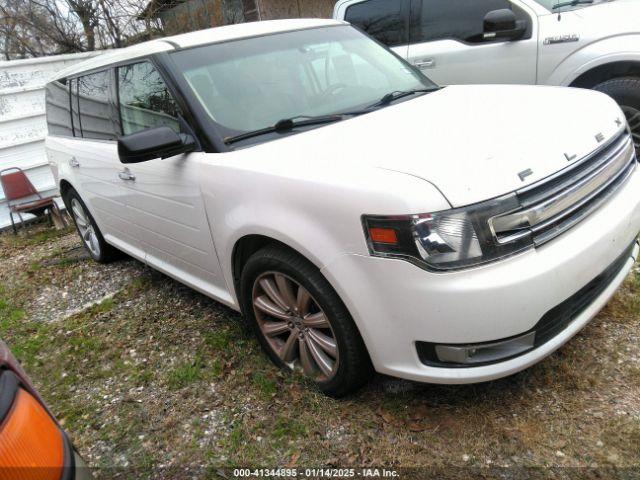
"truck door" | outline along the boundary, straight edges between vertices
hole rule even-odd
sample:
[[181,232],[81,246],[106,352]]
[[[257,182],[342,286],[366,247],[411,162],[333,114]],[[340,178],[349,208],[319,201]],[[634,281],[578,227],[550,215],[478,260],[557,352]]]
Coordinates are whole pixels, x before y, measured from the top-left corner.
[[[535,84],[537,63],[537,16],[525,5],[519,2],[507,0],[411,0],[408,59],[427,76],[440,85],[463,84]],[[524,30],[518,37],[506,37],[485,35],[484,20],[487,13],[504,9],[511,10],[515,15],[518,27]]]

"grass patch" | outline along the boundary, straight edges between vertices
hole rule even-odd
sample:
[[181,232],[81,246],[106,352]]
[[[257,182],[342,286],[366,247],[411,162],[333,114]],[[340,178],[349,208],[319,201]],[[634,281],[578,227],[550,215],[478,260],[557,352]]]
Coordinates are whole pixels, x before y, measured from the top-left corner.
[[276,394],[277,390],[278,390],[276,381],[268,376],[261,372],[255,372],[252,377],[252,383],[258,388],[262,395],[266,397],[271,397]]
[[205,332],[203,335],[204,340],[207,345],[218,351],[228,349],[229,346],[232,345],[237,338],[237,335],[229,328],[226,328],[217,330]]
[[278,418],[272,428],[272,436],[276,439],[281,439],[285,438],[290,439],[294,439],[307,435],[307,428],[304,422],[291,418]]
[[15,235],[7,233],[0,238],[0,243],[13,248],[23,248],[52,242],[72,232],[74,228],[70,226],[60,230],[41,224],[30,226],[26,230],[19,230],[19,234]]
[[170,370],[169,371],[167,377],[167,385],[172,390],[177,390],[186,387],[202,378],[203,363],[202,358],[198,355],[194,360],[182,363]]
[[111,311],[115,307],[116,303],[113,297],[109,297],[92,307],[92,313],[105,313]]

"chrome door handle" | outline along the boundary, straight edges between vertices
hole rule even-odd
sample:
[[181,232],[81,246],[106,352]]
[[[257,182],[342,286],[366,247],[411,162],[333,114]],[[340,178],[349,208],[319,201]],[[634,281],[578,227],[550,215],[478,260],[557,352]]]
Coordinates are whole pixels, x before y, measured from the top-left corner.
[[424,69],[436,67],[436,63],[435,59],[426,59],[415,63],[415,66],[420,69]]
[[136,178],[135,175],[130,172],[128,168],[127,168],[123,171],[119,172],[118,176],[121,180],[128,181],[135,181]]
[[73,157],[69,160],[68,164],[69,162],[70,167],[75,168],[81,167],[80,166],[80,164],[76,158],[77,157]]

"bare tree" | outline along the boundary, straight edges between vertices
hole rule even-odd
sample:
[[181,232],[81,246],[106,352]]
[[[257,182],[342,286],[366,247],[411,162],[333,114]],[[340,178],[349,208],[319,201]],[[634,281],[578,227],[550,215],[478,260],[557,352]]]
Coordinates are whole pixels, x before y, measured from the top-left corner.
[[160,34],[160,22],[149,11],[143,16],[144,6],[138,0],[0,0],[0,48],[5,59],[29,57],[63,53],[89,51],[97,49],[122,47],[135,42],[151,38]]
[[37,56],[53,53],[63,53],[84,50],[81,34],[77,29],[76,20],[71,12],[65,12],[57,2],[48,0],[0,0],[0,33],[4,40],[4,49],[3,53],[6,58]]

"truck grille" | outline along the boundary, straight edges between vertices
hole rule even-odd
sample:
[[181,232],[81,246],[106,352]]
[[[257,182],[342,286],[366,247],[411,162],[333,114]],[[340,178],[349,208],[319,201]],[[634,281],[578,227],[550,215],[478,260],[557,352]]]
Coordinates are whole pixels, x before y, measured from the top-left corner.
[[542,245],[569,229],[588,216],[605,202],[628,178],[637,166],[634,145],[629,135],[625,132],[607,145],[568,168],[531,186],[516,192],[520,207],[515,211],[491,218],[488,222],[498,243],[507,243],[532,234],[535,246]]

